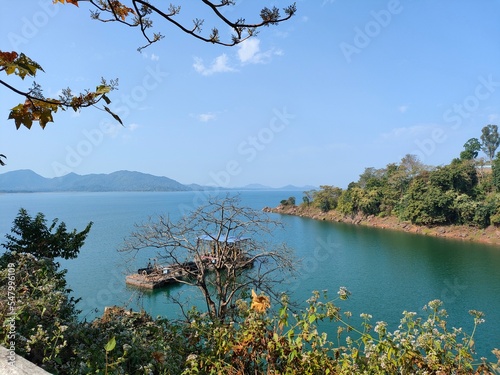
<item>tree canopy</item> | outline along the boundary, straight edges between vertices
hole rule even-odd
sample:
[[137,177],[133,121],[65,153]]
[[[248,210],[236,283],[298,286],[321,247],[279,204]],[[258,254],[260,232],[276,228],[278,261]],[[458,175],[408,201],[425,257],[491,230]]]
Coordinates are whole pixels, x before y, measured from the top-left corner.
[[47,225],[47,221],[43,213],[38,213],[35,217],[31,217],[25,209],[21,208],[17,216],[14,220],[12,229],[11,230],[12,234],[6,234],[7,242],[1,245],[10,252],[27,253],[39,258],[46,258],[53,259],[59,257],[66,259],[71,259],[76,258],[92,226],[92,222],[89,223],[84,230],[79,232],[75,228],[72,232],[67,232],[66,225],[63,221],[57,225],[59,219],[54,219],[50,225]]
[[481,149],[481,144],[477,138],[471,138],[463,145],[464,149],[465,150],[460,153],[460,157],[461,159],[470,160],[477,158],[478,154]]
[[500,144],[500,135],[498,132],[498,126],[490,124],[483,127],[482,132],[481,138],[482,144],[482,148],[483,152],[487,155],[491,162],[495,155],[496,150]]

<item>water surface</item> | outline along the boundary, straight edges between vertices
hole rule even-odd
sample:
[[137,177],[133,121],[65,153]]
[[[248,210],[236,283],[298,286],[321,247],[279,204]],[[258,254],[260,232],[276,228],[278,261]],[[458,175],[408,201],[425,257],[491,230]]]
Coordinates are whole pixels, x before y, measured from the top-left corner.
[[[314,290],[328,290],[333,299],[339,287],[345,285],[352,293],[350,300],[341,302],[341,308],[352,311],[355,317],[364,312],[371,314],[374,322],[381,320],[387,321],[394,330],[404,310],[419,312],[426,303],[434,299],[442,300],[450,316],[449,325],[460,326],[471,332],[473,318],[467,313],[471,309],[482,310],[486,315],[486,323],[480,327],[476,341],[480,355],[491,357],[489,350],[500,345],[500,248],[492,246],[339,223],[334,223],[290,216],[272,214],[273,218],[283,221],[286,229],[275,233],[273,241],[287,243],[301,260],[299,276],[281,287],[290,290],[293,299],[304,302]],[[131,260],[128,255],[117,252],[136,223],[144,222],[151,216],[168,213],[173,220],[205,201],[204,193],[183,192],[161,193],[56,193],[0,194],[0,233],[8,233],[20,207],[26,208],[32,216],[42,211],[49,221],[56,217],[66,222],[68,228],[82,229],[90,221],[95,222],[78,259],[61,262],[68,270],[67,279],[76,296],[81,298],[82,317],[90,319],[102,313],[105,306],[116,304],[144,309],[153,315],[178,316],[178,309],[168,301],[167,296],[182,293],[196,303],[198,294],[189,288],[178,286],[157,292],[142,294],[135,289],[126,287],[124,279],[127,272],[144,265],[153,254],[144,253]],[[300,201],[301,193],[272,191],[240,192],[243,205],[259,209],[265,206],[276,206],[279,201],[293,195]],[[331,329],[331,338],[336,337]]]

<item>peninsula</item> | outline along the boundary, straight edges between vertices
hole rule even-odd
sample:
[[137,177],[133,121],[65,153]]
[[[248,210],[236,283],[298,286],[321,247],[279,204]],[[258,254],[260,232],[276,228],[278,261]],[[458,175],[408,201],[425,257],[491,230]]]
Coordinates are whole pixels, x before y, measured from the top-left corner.
[[266,207],[262,211],[286,215],[292,215],[314,219],[358,225],[363,225],[382,229],[403,231],[409,233],[431,236],[496,245],[500,246],[500,229],[492,225],[485,228],[479,228],[467,225],[445,225],[435,226],[417,225],[407,221],[402,221],[394,216],[379,217],[374,215],[364,215],[360,213],[353,216],[343,214],[334,210],[323,212],[319,208],[312,207],[285,205],[280,205],[274,208]]

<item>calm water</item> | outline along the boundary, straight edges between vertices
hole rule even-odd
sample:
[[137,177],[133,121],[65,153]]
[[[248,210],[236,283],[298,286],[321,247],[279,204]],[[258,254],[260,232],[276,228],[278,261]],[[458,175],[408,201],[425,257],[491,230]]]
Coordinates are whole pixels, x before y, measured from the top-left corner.
[[[479,354],[491,358],[489,351],[500,344],[500,248],[343,224],[325,222],[295,217],[276,215],[272,217],[284,221],[286,230],[275,234],[275,241],[285,242],[295,250],[297,257],[302,259],[299,276],[283,286],[291,291],[293,300],[305,301],[313,290],[328,290],[333,298],[340,286],[346,286],[352,293],[351,299],[340,304],[342,309],[352,311],[354,317],[364,312],[373,314],[373,322],[385,320],[395,329],[404,310],[419,312],[426,303],[434,299],[442,299],[449,314],[449,326],[461,326],[471,333],[472,319],[468,313],[470,309],[482,310],[486,315],[486,323],[479,327],[476,343]],[[65,222],[69,228],[83,229],[88,221],[93,221],[94,225],[78,259],[61,262],[68,270],[67,279],[76,296],[81,298],[82,317],[90,319],[102,313],[104,306],[115,304],[143,308],[154,316],[165,315],[176,317],[178,312],[167,300],[166,295],[181,293],[196,300],[196,293],[185,287],[175,287],[160,292],[141,294],[125,285],[124,279],[128,269],[135,269],[145,264],[154,254],[145,253],[132,260],[117,251],[124,239],[134,228],[134,224],[146,221],[149,216],[168,213],[172,219],[202,203],[205,197],[203,193],[64,193],[0,194],[0,234],[8,233],[20,207],[26,208],[32,216],[42,211],[49,221],[56,217]],[[300,202],[300,192],[240,192],[243,205],[259,209],[265,206],[276,206],[279,201],[294,194]]]

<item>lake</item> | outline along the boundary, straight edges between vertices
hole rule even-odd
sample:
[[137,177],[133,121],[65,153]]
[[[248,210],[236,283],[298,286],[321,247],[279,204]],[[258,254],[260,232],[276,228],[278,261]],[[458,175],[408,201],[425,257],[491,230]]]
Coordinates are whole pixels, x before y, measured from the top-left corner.
[[[282,221],[286,229],[275,234],[273,240],[287,243],[302,261],[298,277],[282,287],[290,290],[293,301],[305,301],[313,290],[329,290],[330,298],[336,298],[339,287],[344,286],[352,293],[350,300],[339,303],[341,309],[352,311],[355,318],[363,312],[373,315],[373,323],[383,320],[389,323],[389,328],[395,329],[404,310],[420,313],[423,306],[433,299],[442,299],[449,314],[449,326],[461,326],[470,334],[474,323],[468,311],[472,309],[484,311],[486,322],[478,328],[476,339],[478,353],[493,360],[490,350],[500,345],[500,247],[417,235],[393,231],[272,214],[272,218]],[[144,309],[154,316],[163,315],[175,318],[179,315],[176,306],[169,302],[166,296],[181,293],[196,303],[197,293],[187,287],[179,286],[151,293],[141,293],[125,285],[125,276],[127,272],[144,266],[153,253],[144,253],[131,260],[127,255],[117,251],[136,224],[147,221],[148,217],[168,213],[173,220],[204,202],[206,197],[204,192],[118,192],[108,193],[56,193],[0,194],[0,234],[8,233],[19,208],[23,207],[33,216],[38,212],[43,212],[49,222],[56,217],[67,224],[68,228],[81,230],[91,220],[94,224],[78,258],[60,262],[68,271],[67,280],[76,297],[82,297],[79,307],[82,311],[82,318],[89,320],[102,313],[104,307],[115,304]],[[299,203],[303,195],[299,192],[267,191],[241,191],[242,204],[259,210],[266,206],[275,206],[283,199],[294,195]],[[335,334],[329,331],[330,338],[335,341]]]

